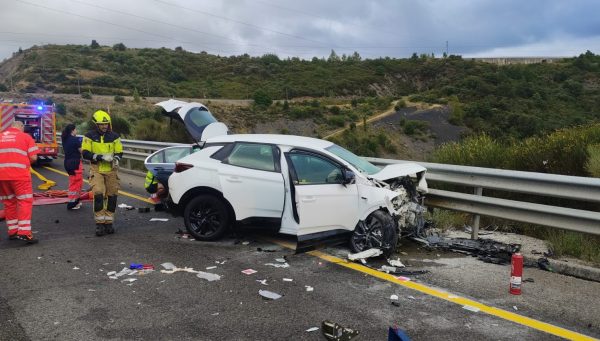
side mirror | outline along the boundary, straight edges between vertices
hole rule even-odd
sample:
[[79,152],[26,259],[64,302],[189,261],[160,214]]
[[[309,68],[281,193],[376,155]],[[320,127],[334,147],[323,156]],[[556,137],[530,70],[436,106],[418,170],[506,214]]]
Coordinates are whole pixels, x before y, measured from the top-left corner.
[[343,170],[342,168],[343,180],[342,184],[345,186],[345,185],[354,183],[355,179],[355,174],[351,170],[344,168]]

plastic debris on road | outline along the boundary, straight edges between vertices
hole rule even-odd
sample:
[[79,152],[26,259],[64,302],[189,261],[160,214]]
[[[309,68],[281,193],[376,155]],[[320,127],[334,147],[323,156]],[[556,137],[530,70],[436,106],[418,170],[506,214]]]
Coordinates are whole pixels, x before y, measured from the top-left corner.
[[270,291],[264,290],[259,290],[259,294],[263,297],[267,299],[276,300],[282,297],[282,295]]
[[167,218],[152,218],[148,221],[154,222],[152,221],[157,221],[166,222],[170,220]]
[[405,267],[405,265],[401,262],[399,258],[397,259],[388,259],[388,264],[394,267]]
[[77,270],[81,269],[79,268],[75,266],[74,268],[73,266],[73,270]]
[[266,263],[263,265],[272,266],[278,268],[288,268],[289,266],[289,264],[287,263]]
[[395,276],[396,279],[400,281],[410,281],[411,279],[407,277],[403,276]]
[[347,258],[352,261],[363,259],[380,256],[384,252],[381,250],[376,248],[372,248],[372,249],[367,250],[357,253],[353,254],[349,254],[348,253]]
[[390,296],[391,304],[395,306],[400,306],[399,302],[399,298],[398,295],[394,294],[393,294]]
[[283,281],[287,282],[291,282],[294,280],[290,278],[283,278]]
[[169,262],[164,262],[166,263],[162,263],[161,266],[166,270],[171,270],[175,268],[176,268],[174,264]]
[[312,327],[308,329],[307,328],[306,332],[311,332],[318,331],[319,329],[319,327]]
[[267,283],[267,279],[262,279],[264,280],[255,280],[258,282],[262,284],[263,285],[268,285]]
[[285,263],[288,261],[284,258],[276,258],[275,261],[281,263]]
[[311,292],[315,290],[314,289],[312,286],[305,286],[307,292]]
[[221,279],[221,276],[216,274],[205,272],[199,271],[196,276],[199,278],[205,279],[206,280],[210,282],[211,281],[216,281]]
[[252,274],[257,273],[257,271],[253,269],[246,269],[242,271],[241,272],[247,275],[251,275]]
[[215,269],[218,267],[216,266],[210,266],[205,268],[207,269],[205,270],[210,270]]
[[128,278],[124,279],[120,282],[130,282],[130,283],[135,281],[138,279],[132,278]]
[[474,312],[479,312],[480,310],[479,308],[472,306],[466,305],[465,304],[462,308],[466,310],[468,310]]
[[132,210],[135,208],[132,206],[128,205],[124,203],[122,203],[117,206],[120,208],[122,208],[128,210]]
[[346,340],[351,340],[359,334],[359,331],[351,328],[344,327],[336,323],[329,321],[323,321],[321,328],[323,334],[327,340],[333,340],[337,341]]

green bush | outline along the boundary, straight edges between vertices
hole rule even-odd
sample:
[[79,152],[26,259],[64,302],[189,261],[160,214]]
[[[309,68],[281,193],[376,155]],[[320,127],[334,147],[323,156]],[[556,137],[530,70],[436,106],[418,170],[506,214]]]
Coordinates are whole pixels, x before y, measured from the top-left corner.
[[405,100],[401,99],[400,99],[394,107],[395,111],[398,111],[403,108],[406,108],[407,105]]
[[67,109],[65,104],[63,103],[57,103],[55,107],[55,112],[60,115],[65,116],[67,112]]
[[589,175],[600,178],[600,144],[595,144],[588,146],[588,158],[586,163],[585,168]]
[[267,107],[271,106],[272,102],[273,102],[271,97],[265,91],[261,90],[258,90],[254,93],[253,98],[255,105],[262,107]]
[[125,98],[124,97],[120,95],[116,95],[115,97],[114,95],[114,101],[117,103],[123,103],[125,102]]
[[81,94],[81,97],[84,99],[92,99],[92,94],[90,89],[88,92],[85,92]]
[[424,121],[414,120],[408,120],[404,123],[403,128],[403,130],[405,134],[410,136],[414,135],[418,133],[424,133],[428,128],[428,123]]

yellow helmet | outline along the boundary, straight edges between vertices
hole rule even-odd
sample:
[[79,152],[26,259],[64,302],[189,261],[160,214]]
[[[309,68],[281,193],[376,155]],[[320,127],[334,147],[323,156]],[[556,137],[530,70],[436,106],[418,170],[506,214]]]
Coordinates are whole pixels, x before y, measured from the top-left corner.
[[111,120],[110,115],[106,112],[101,110],[97,110],[94,114],[93,113],[92,120],[96,125],[101,124],[107,124],[111,125]]

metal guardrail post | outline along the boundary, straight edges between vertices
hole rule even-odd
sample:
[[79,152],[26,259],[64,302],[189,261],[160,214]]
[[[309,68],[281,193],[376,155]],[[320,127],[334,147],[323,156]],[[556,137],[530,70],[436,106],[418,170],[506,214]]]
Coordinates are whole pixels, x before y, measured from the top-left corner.
[[[478,239],[478,235],[480,222],[480,216],[479,214],[475,214],[472,218],[472,231],[471,238],[474,240]],[[474,191],[474,194],[478,196],[482,196],[483,192],[483,188],[481,187],[476,187]]]

